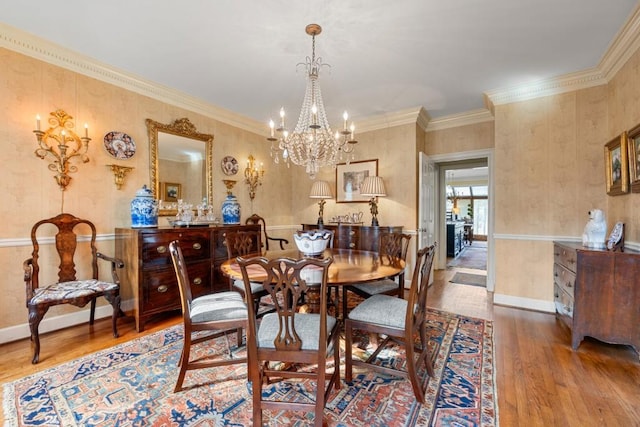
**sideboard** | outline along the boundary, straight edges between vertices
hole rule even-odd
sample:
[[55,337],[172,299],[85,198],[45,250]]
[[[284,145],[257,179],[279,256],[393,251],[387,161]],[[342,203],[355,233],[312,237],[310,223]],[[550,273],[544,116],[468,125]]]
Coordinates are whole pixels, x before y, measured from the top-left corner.
[[603,249],[588,249],[578,243],[566,242],[554,242],[554,300],[556,308],[556,315],[571,329],[572,349],[577,349],[586,335],[608,343],[631,345],[640,355],[640,253],[627,249],[623,252],[614,252]]
[[302,224],[303,230],[309,230],[323,228],[334,232],[334,241],[333,245],[335,248],[365,250],[378,252],[378,247],[379,237],[382,232],[402,232],[403,226],[368,226],[352,224],[342,224],[326,224],[320,228],[317,224]]
[[153,316],[164,312],[181,309],[180,296],[176,278],[168,248],[170,241],[178,240],[188,267],[188,271],[193,297],[229,289],[229,280],[220,272],[220,266],[227,258],[227,252],[224,243],[224,233],[233,230],[260,230],[260,225],[228,225],[223,226],[178,228],[161,227],[157,228],[116,228],[116,256],[125,262],[125,269],[120,275],[122,287],[131,287],[134,300],[134,314],[137,332],[143,331],[146,322]]

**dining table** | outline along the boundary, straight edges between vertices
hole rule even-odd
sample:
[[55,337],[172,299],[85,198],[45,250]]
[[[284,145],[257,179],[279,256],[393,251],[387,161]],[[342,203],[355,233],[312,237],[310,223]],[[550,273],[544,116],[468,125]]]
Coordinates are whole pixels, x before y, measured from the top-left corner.
[[[386,257],[382,257],[376,252],[350,249],[328,248],[319,255],[312,256],[316,258],[332,257],[333,261],[329,267],[327,284],[330,289],[336,291],[334,295],[345,295],[345,292],[337,292],[341,287],[358,283],[372,282],[386,278],[392,278],[402,273],[405,268],[405,261],[398,259],[391,260]],[[245,256],[246,259],[255,256],[262,256],[270,260],[283,257],[299,259],[306,256],[295,248],[286,250],[275,250],[253,255]],[[232,279],[243,280],[241,270],[236,258],[232,258],[221,264],[221,272]],[[307,302],[311,312],[319,312],[320,308],[319,287],[311,287],[307,294]],[[257,270],[247,270],[250,281],[260,282],[266,278],[266,274]],[[336,315],[340,306],[339,301],[336,301]]]

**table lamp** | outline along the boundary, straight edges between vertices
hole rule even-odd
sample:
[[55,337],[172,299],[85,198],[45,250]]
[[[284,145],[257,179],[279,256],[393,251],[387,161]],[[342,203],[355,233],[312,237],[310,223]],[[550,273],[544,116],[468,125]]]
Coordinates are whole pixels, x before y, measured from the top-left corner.
[[386,196],[386,192],[383,179],[378,176],[367,176],[361,185],[360,190],[360,194],[363,196],[367,196],[371,197],[369,203],[372,216],[372,226],[379,226],[377,218],[378,209],[377,207],[378,197]]
[[326,202],[325,199],[329,199],[333,198],[330,187],[328,182],[324,181],[315,181],[312,186],[310,193],[309,198],[316,199],[321,199],[318,203],[319,207],[319,214],[317,222],[318,227],[323,226],[323,214],[324,206]]

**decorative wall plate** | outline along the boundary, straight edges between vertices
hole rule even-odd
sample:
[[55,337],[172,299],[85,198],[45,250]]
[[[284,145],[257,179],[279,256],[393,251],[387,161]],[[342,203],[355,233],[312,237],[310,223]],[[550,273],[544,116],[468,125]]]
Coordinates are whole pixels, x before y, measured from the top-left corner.
[[230,156],[226,156],[222,159],[221,166],[221,167],[225,175],[235,175],[238,171],[239,168],[237,160],[234,157]]
[[113,131],[106,134],[104,138],[104,145],[107,152],[113,157],[117,159],[129,159],[136,153],[136,146],[132,138],[128,135],[122,132]]
[[623,240],[624,234],[624,224],[621,222],[617,222],[614,226],[608,239],[607,244],[607,249],[612,250]]

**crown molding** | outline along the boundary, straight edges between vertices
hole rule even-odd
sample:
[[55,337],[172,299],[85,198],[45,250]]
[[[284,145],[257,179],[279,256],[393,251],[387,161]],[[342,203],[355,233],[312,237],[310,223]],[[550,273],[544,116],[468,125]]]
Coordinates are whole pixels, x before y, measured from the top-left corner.
[[469,125],[486,122],[494,121],[494,117],[491,111],[487,109],[478,109],[462,113],[445,116],[431,120],[425,130],[427,132],[435,131]]
[[357,122],[358,125],[356,129],[359,133],[378,130],[398,126],[409,124],[415,125],[416,123],[424,129],[427,125],[430,119],[429,115],[423,107],[415,107],[407,109],[383,114],[362,119]]
[[266,132],[264,124],[243,116],[205,102],[197,98],[176,90],[142,78],[131,73],[120,70],[91,58],[68,49],[0,22],[0,46],[25,55],[131,91],[150,98],[184,108],[238,128],[259,134]]
[[599,85],[607,84],[638,49],[640,45],[640,2],[624,25],[619,31],[596,67],[585,70],[567,74],[550,79],[543,80],[533,83],[488,91],[484,93],[485,99],[490,109],[497,105],[521,101],[578,90]]

